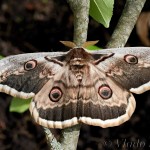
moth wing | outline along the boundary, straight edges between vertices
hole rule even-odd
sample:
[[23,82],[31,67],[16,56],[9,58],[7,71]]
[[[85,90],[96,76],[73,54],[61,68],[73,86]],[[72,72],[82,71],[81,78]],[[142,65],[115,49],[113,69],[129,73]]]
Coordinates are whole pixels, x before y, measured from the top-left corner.
[[[107,54],[113,53],[113,55],[103,61],[100,61],[97,65],[97,67],[101,70],[102,70],[110,77],[114,80],[118,82],[121,86],[134,93],[139,94],[140,94],[146,91],[150,90],[150,48],[146,47],[131,47],[127,48],[118,48],[102,50],[98,51],[93,53],[93,55]],[[129,62],[132,61],[134,62]]]
[[103,127],[103,128],[117,126],[129,120],[135,110],[136,104],[135,100],[132,94],[127,90],[123,87],[119,85],[116,81],[106,75],[105,73],[94,66],[91,66],[91,77],[92,81],[86,86],[81,89],[82,93],[81,94],[83,98],[81,106],[80,110],[82,113],[81,117],[79,119],[80,122],[91,125]]
[[57,73],[62,66],[59,64],[52,61],[49,61],[46,57],[50,58],[54,58],[63,55],[63,53],[57,52],[53,53],[37,53],[23,54],[12,56],[7,57],[1,60],[0,61],[0,92],[3,92],[13,96],[22,98],[27,99],[34,96],[42,87],[53,75]]
[[[30,105],[30,110],[31,114],[36,122],[41,125],[50,128],[64,128],[72,126],[78,124],[78,107],[77,103],[78,99],[78,95],[79,89],[78,84],[73,74],[70,74],[68,65],[58,72],[54,77],[55,78],[50,79],[35,96],[32,101]],[[51,98],[51,94],[52,94],[56,91],[54,90],[58,91],[57,93],[61,94],[60,99],[56,101]]]
[[[46,83],[43,87],[35,96],[30,106],[30,111],[35,121],[36,122],[41,125],[50,128],[64,128],[72,126],[81,123],[97,126],[103,127],[103,128],[107,127],[116,126],[121,124],[129,119],[134,111],[135,107],[135,102],[134,98],[131,93],[124,88],[119,85],[109,77],[106,76],[104,72],[101,71],[96,67],[92,64],[89,63],[87,68],[89,69],[82,79],[82,84],[79,86],[75,76],[69,72],[69,69],[67,67],[62,70]],[[51,92],[54,87],[60,90],[62,95],[59,101],[52,101],[50,97]],[[103,93],[102,95],[99,93]]]

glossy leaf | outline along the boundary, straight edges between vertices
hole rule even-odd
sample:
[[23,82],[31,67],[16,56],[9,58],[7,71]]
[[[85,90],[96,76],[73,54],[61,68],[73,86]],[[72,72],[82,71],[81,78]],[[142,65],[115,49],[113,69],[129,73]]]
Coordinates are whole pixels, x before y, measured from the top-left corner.
[[18,98],[13,98],[13,100],[11,102],[9,110],[10,108],[10,112],[15,112],[22,113],[29,109],[29,105],[31,101],[31,99],[26,100]]
[[102,48],[97,47],[99,46],[93,45],[92,46],[88,46],[86,49],[91,50],[95,51],[93,50],[98,50]]
[[102,24],[107,28],[109,27],[109,24],[112,16],[113,10],[114,0],[90,0],[90,12],[89,10],[90,16],[91,16],[98,22]]

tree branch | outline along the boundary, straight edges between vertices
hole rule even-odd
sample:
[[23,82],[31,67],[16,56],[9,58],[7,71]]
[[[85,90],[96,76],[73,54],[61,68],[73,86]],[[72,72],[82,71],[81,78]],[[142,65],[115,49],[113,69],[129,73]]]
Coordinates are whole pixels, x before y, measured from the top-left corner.
[[108,48],[119,47],[124,47],[124,46],[126,43],[131,33],[138,18],[139,14],[140,14],[143,7],[146,1],[147,0],[127,0],[125,6],[125,7],[120,18],[118,23],[115,29],[115,30],[112,35],[111,39],[107,45],[106,47]]
[[48,144],[50,148],[50,150],[63,150],[61,147],[61,143],[57,142],[57,140],[51,132],[50,129],[43,127],[44,129],[47,141]]
[[[73,12],[74,16],[74,43],[78,46],[82,46],[85,42],[87,38],[87,32],[89,20],[89,12],[90,0],[68,0],[68,2]],[[49,129],[45,128],[44,129],[46,135],[48,146],[49,144],[50,149],[55,150],[76,150],[80,131],[80,126],[82,125],[75,125],[75,126],[68,128],[62,130],[61,139],[60,137],[60,142],[58,142]]]
[[[74,40],[73,38],[74,43],[78,46],[82,46],[85,42],[87,38],[87,32],[89,20],[89,11],[90,1],[88,0],[67,0],[73,12],[74,18]],[[61,141],[62,146],[64,149],[71,150],[76,150],[78,139],[80,131],[80,125],[78,125],[62,130]]]
[[79,136],[80,132],[80,129],[81,125],[75,125],[77,126],[70,127],[62,130],[61,138],[60,141],[62,145],[62,149],[67,150],[76,150]]
[[89,14],[90,0],[67,0],[73,12],[74,16],[74,40],[73,40],[76,45],[80,47],[81,46],[85,43],[87,38],[87,34],[89,19]]

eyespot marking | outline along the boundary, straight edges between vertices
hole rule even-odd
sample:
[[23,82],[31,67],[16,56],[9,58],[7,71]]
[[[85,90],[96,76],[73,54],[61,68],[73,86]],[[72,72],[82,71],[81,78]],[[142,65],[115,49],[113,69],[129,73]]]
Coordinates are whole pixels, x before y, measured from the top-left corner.
[[35,60],[31,60],[27,61],[24,65],[24,69],[27,71],[34,69],[37,65],[37,61]]
[[138,58],[136,56],[129,54],[128,54],[124,56],[125,63],[126,62],[129,64],[137,64],[138,62]]
[[110,98],[111,98],[112,94],[112,92],[111,88],[107,85],[101,85],[98,90],[99,95],[104,99],[106,100]]
[[61,98],[63,94],[60,88],[58,87],[53,87],[50,92],[49,95],[50,100],[53,102],[58,102]]

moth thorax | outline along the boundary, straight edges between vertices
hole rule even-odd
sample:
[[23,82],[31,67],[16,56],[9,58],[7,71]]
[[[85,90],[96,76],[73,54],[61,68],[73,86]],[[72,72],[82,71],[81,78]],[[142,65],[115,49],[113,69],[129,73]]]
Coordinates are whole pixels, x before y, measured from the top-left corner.
[[75,76],[78,81],[81,82],[83,77],[84,69],[84,65],[72,65],[71,64],[70,69]]
[[77,72],[75,75],[79,83],[80,82],[81,82],[83,78],[83,73],[81,72]]
[[76,58],[70,61],[70,69],[75,76],[78,82],[81,82],[83,78],[85,71],[86,73],[87,68],[87,64],[83,59],[79,58]]
[[82,59],[80,58],[76,58],[70,61],[70,68],[73,72],[74,71],[84,70],[85,65],[86,67],[86,62]]

